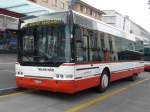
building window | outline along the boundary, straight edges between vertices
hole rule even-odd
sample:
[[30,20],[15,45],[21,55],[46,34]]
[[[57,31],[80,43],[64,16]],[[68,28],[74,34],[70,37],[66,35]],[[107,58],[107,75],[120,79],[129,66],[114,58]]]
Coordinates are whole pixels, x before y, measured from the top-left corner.
[[80,11],[83,12],[83,5],[80,5]]
[[101,15],[102,14],[98,13],[98,18],[101,19]]
[[92,17],[92,12],[93,12],[90,8],[90,14]]
[[84,13],[88,12],[87,11],[87,8],[85,6],[83,9]]
[[43,2],[48,3],[48,0],[42,0]]
[[97,17],[97,11],[95,14],[95,17]]
[[86,13],[89,14],[89,10],[90,9],[86,8]]
[[53,0],[53,5],[56,6],[57,6],[57,2],[59,2],[57,0]]
[[93,15],[95,18],[96,14],[93,10]]
[[62,3],[61,1],[61,8],[64,9],[64,5],[65,6],[63,1]]

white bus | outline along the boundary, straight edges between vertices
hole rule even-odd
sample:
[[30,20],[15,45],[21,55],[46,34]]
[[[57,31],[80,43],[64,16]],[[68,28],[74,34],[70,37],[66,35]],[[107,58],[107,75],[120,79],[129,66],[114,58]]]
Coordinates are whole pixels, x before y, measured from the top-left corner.
[[81,14],[77,12],[73,11],[67,11],[63,12],[58,12],[34,18],[24,19],[21,24],[20,33],[18,40],[18,62],[16,62],[16,83],[18,87],[23,88],[29,88],[42,90],[46,90],[56,92],[68,93],[72,94],[95,86],[97,90],[102,92],[106,90],[111,82],[121,79],[129,77],[133,79],[140,73],[144,71],[144,65],[142,60],[143,58],[143,52],[137,50],[136,46],[142,46],[134,40],[127,38],[125,33],[115,28],[100,21]]

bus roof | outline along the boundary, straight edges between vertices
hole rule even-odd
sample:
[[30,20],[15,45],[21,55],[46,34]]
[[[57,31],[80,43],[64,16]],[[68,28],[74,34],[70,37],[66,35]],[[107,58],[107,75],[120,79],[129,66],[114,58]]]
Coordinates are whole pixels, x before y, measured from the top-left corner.
[[[74,24],[78,24],[89,29],[95,30],[107,33],[112,35],[118,37],[124,38],[132,41],[136,41],[136,38],[134,36],[130,37],[130,34],[129,34],[124,31],[112,26],[101,21],[85,15],[75,11],[71,11],[73,12],[73,20]],[[21,18],[25,21],[29,21],[26,23],[30,22],[28,23],[32,22],[31,23],[35,21],[37,21],[43,19],[47,19],[53,15],[57,15],[62,14],[62,19],[66,19],[65,16],[63,16],[63,14],[67,14],[68,11],[64,11],[60,12],[56,12],[44,15],[42,15],[38,17],[33,17],[35,16],[23,18]],[[66,21],[68,20],[64,20]]]

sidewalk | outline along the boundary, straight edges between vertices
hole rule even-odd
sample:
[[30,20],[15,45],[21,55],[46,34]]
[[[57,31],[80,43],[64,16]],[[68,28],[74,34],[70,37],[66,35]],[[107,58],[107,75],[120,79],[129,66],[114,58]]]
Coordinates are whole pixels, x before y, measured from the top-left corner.
[[17,58],[16,54],[0,54],[0,94],[2,90],[9,90],[9,91],[15,88],[16,88],[15,77],[15,63]]

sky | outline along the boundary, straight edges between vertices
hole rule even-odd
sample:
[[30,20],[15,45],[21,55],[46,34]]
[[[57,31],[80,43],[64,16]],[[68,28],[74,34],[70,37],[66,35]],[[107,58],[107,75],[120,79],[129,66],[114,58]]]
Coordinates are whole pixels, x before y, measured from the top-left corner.
[[145,29],[150,32],[150,10],[148,4],[148,0],[82,0],[85,2],[92,5],[93,6],[101,10],[115,10],[123,15],[128,15],[130,19],[131,20],[133,21],[144,28]]

